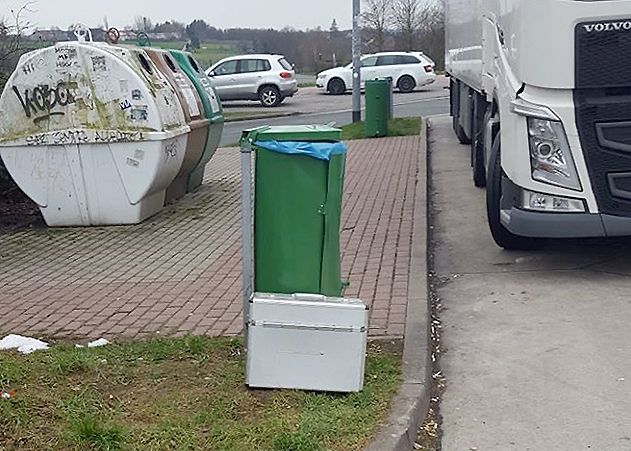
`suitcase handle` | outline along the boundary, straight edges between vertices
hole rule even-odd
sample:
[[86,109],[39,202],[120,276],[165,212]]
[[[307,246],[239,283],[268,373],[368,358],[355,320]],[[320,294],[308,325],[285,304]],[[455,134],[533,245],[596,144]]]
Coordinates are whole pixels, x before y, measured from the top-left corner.
[[323,295],[319,294],[303,293],[295,293],[291,296],[296,300],[307,301],[322,301],[320,302],[326,301],[327,297]]

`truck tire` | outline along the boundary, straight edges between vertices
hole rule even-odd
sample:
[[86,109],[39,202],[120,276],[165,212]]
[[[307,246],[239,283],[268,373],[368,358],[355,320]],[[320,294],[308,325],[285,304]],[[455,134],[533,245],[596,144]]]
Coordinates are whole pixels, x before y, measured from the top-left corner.
[[473,137],[471,145],[471,161],[474,186],[480,188],[486,187],[487,180],[485,156],[484,150],[485,146],[485,131],[484,129],[490,120],[490,110],[485,113],[485,115],[482,124],[482,130],[480,130],[479,123],[474,114]]
[[468,145],[471,144],[471,140],[467,137],[462,126],[460,125],[459,116],[455,118],[454,125],[456,135],[460,143],[464,145]]
[[471,148],[472,146],[472,171],[474,186],[478,188],[482,188],[486,187],[486,170],[484,162],[484,143],[482,138],[479,135],[472,140]]
[[[471,144],[471,140],[466,134],[461,124],[461,104],[462,106],[461,98],[464,94],[463,91],[463,87],[470,88],[459,81],[455,81],[455,88],[457,91],[457,96],[458,106],[456,110],[456,114],[454,116],[454,130],[458,139],[461,144],[467,145]],[[472,109],[472,104],[467,105],[471,111]],[[471,112],[470,116],[472,117],[473,113]]]
[[502,191],[502,183],[503,171],[501,165],[501,148],[500,137],[499,132],[493,143],[493,148],[491,157],[489,160],[489,166],[486,201],[488,221],[492,237],[497,245],[507,250],[530,250],[540,247],[542,240],[534,238],[524,237],[513,234],[505,228],[501,222],[500,218]]

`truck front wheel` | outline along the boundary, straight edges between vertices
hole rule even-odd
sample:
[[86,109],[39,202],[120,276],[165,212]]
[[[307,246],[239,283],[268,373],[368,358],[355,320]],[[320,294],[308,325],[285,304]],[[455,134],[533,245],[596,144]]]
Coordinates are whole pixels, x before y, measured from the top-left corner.
[[505,228],[500,219],[502,194],[502,181],[503,173],[501,165],[501,147],[500,136],[499,132],[493,142],[493,147],[489,165],[486,197],[488,222],[492,236],[497,245],[507,250],[528,250],[536,248],[541,245],[541,240],[515,235]]

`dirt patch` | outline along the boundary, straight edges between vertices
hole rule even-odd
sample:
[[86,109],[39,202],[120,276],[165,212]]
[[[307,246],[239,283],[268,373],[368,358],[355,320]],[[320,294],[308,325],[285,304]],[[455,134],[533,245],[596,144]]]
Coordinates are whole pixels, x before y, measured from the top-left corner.
[[0,234],[10,232],[31,225],[40,224],[44,224],[41,214],[37,205],[31,200],[16,186],[5,187],[0,184]]

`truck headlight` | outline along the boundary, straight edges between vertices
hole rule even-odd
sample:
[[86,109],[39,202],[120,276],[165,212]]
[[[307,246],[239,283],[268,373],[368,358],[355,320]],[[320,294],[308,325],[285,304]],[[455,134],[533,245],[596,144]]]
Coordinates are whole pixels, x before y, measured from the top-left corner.
[[534,104],[519,98],[511,102],[511,110],[515,113],[527,117],[532,178],[537,181],[570,189],[580,191],[581,187],[572,154],[563,125],[559,118],[547,107]]
[[534,180],[575,190],[581,190],[571,151],[566,136],[564,128],[561,122],[528,117],[528,126],[532,176]]

